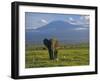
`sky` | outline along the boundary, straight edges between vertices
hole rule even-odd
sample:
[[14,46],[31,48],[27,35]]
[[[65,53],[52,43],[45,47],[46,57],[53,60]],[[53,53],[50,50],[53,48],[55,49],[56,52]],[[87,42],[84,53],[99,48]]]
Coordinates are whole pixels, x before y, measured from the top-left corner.
[[25,28],[27,29],[31,29],[35,30],[39,28],[44,26],[45,25],[49,24],[50,22],[57,21],[62,21],[67,22],[74,25],[80,25],[84,28],[79,28],[75,30],[83,30],[87,28],[85,27],[89,27],[89,15],[82,15],[76,14],[78,15],[72,14],[62,14],[48,13],[43,13],[29,12],[25,12]]

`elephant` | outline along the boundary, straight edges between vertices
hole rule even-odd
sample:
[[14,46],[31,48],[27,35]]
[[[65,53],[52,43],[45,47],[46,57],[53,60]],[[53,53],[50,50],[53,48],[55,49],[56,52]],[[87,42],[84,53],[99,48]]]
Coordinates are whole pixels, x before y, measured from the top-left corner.
[[43,42],[46,47],[47,47],[49,54],[49,56],[50,60],[54,60],[57,59],[58,53],[58,41],[55,39],[51,39],[47,40],[49,39],[44,39]]

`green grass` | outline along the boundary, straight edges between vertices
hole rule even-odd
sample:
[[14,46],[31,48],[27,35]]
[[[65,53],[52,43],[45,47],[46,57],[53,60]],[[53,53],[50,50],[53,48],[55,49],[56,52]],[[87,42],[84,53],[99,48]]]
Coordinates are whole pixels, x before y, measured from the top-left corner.
[[59,49],[58,52],[58,60],[50,60],[48,55],[48,51],[46,49],[44,50],[42,49],[38,50],[40,49],[36,50],[32,50],[28,49],[26,50],[25,61],[25,67],[28,68],[43,67],[50,67],[65,66],[78,66],[85,65],[89,65],[89,49],[86,45],[86,47],[81,47],[75,48],[75,45],[74,48],[70,47],[72,48],[67,48]]

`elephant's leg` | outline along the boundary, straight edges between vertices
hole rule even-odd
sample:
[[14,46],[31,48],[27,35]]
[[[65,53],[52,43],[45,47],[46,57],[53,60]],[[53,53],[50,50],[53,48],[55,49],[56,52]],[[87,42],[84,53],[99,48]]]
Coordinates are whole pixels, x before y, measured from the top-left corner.
[[54,55],[55,53],[54,58],[57,59],[58,57],[58,50],[56,49],[55,48]]
[[49,51],[49,57],[51,61],[53,58],[53,52],[50,48]]
[[55,57],[55,49],[52,49],[52,53],[53,57],[52,55],[54,61]]

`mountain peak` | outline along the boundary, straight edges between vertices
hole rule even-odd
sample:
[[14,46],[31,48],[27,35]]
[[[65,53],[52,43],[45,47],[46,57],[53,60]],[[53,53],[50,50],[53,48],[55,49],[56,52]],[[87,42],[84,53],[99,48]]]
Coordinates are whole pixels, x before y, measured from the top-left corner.
[[56,30],[60,31],[63,30],[61,31],[66,30],[72,29],[78,26],[74,25],[73,25],[65,21],[62,21],[58,20],[60,21],[55,21],[51,22],[48,24],[40,28],[37,29],[41,31],[43,30],[44,31],[49,31]]

